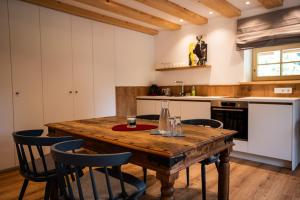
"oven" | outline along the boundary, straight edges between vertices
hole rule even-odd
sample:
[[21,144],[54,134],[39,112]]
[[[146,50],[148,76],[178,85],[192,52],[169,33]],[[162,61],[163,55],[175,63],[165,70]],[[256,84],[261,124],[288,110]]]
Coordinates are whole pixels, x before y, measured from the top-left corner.
[[212,101],[211,104],[211,118],[223,122],[224,128],[224,129],[228,129],[235,130],[239,133],[235,134],[234,139],[242,140],[247,141],[248,139],[248,102],[230,101]]

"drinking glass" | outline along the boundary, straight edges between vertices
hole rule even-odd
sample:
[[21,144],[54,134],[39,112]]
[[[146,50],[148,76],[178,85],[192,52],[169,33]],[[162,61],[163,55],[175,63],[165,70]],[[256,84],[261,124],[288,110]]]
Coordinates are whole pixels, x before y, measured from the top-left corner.
[[130,128],[136,128],[136,116],[129,115],[128,117],[127,115],[127,127]]
[[175,130],[175,121],[174,117],[169,117],[168,120],[169,125],[169,129],[167,135],[165,136],[173,136],[173,134]]
[[178,136],[179,137],[183,136],[182,127],[181,118],[180,116],[176,116],[175,118],[174,116],[174,130],[173,132],[174,136]]

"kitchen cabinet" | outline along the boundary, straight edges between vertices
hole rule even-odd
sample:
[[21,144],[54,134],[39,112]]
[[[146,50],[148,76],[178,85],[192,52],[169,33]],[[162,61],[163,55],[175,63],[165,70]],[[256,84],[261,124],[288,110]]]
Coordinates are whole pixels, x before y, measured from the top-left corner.
[[93,43],[92,22],[86,19],[74,16],[72,16],[71,19],[72,35],[72,39],[73,77],[73,85],[74,107],[74,119],[85,119],[94,116],[94,109],[93,72]]
[[1,170],[15,166],[14,151],[14,145],[12,136],[13,128],[13,117],[12,92],[11,69],[10,54],[9,33],[8,14],[7,5],[7,1],[0,1],[0,53],[0,103],[0,119],[1,123],[0,130],[0,156],[1,160],[0,165],[0,170]]
[[285,160],[291,161],[292,140],[293,128],[293,105],[277,104],[255,103],[249,103],[249,131],[248,152],[254,154],[259,155]]
[[46,123],[70,120],[74,119],[73,104],[73,90],[72,59],[71,26],[71,15],[40,7],[41,35],[42,59],[43,85],[44,107],[44,119]]
[[43,105],[42,82],[41,55],[41,50],[39,22],[39,7],[20,1],[13,0],[8,2],[10,29],[12,75],[13,95],[14,117],[14,127],[15,131],[30,129],[37,129],[43,127]]
[[211,117],[211,105],[210,101],[205,102],[195,101],[182,101],[181,104],[181,116],[182,120],[189,119],[210,119]]
[[97,22],[92,22],[93,30],[93,47],[94,79],[94,94],[95,112],[95,116],[99,117],[108,116],[112,116],[116,115],[115,90],[115,60],[115,53],[114,30],[113,26]]
[[160,110],[161,104],[159,100],[137,100],[137,115],[141,115],[156,114],[160,114]]
[[[210,102],[188,101],[169,101],[169,107],[170,115],[173,116],[181,116],[182,119],[186,119],[205,118],[210,118]],[[158,114],[160,113],[161,105],[160,100],[145,100],[137,99],[137,115],[154,114]]]

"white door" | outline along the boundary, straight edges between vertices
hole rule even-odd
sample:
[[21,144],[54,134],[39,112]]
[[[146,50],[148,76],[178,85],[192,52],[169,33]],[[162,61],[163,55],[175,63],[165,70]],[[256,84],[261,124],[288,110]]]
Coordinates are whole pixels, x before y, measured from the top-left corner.
[[43,88],[44,95],[44,115],[45,123],[71,120],[74,118],[73,107],[73,93],[72,66],[71,21],[71,16],[67,14],[41,7],[40,6],[41,35],[42,57]]
[[210,102],[188,101],[181,101],[181,117],[183,120],[188,119],[210,119],[211,117],[211,104]]
[[0,130],[0,147],[1,145],[0,152],[0,170],[1,170],[15,166],[14,151],[14,145],[12,136],[13,128],[13,117],[12,94],[11,69],[10,57],[9,34],[8,16],[7,7],[7,1],[0,1],[0,53],[0,113],[0,123],[1,121]]
[[99,117],[108,116],[112,116],[116,115],[115,90],[115,81],[114,77],[115,73],[114,69],[115,63],[114,64],[115,57],[114,52],[114,27],[112,26],[97,22],[92,22],[93,26],[93,47],[94,83],[94,92],[95,112],[95,116]]
[[20,130],[42,128],[43,126],[43,109],[42,86],[41,60],[40,41],[39,16],[39,7],[34,5],[19,1],[12,0],[8,1],[9,11],[10,36],[11,46],[12,75],[13,87],[14,122],[14,128],[16,131]]
[[292,105],[259,104],[251,103],[249,106],[249,124],[248,149],[249,153],[281,159],[286,160],[291,160],[291,154],[292,128]]
[[92,22],[86,19],[74,16],[72,16],[72,34],[73,66],[73,70],[74,104],[74,114],[75,119],[81,119],[90,118],[94,116],[94,106],[93,83],[93,60],[92,27]]

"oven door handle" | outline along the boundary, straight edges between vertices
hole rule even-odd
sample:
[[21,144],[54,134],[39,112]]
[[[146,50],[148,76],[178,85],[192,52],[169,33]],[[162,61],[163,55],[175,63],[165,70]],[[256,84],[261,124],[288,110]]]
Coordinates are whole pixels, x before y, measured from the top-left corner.
[[212,108],[212,110],[219,111],[227,111],[238,112],[242,112],[245,110],[241,109],[236,109],[222,108]]

